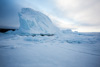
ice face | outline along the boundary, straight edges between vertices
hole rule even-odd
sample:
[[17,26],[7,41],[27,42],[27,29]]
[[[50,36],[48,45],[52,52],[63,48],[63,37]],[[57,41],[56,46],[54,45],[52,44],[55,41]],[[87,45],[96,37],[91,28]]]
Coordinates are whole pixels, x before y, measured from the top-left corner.
[[18,33],[27,33],[40,34],[55,34],[58,30],[58,28],[54,26],[52,22],[49,18],[49,17],[40,12],[34,10],[30,8],[22,8],[21,12],[19,14],[20,27],[18,31],[20,32]]

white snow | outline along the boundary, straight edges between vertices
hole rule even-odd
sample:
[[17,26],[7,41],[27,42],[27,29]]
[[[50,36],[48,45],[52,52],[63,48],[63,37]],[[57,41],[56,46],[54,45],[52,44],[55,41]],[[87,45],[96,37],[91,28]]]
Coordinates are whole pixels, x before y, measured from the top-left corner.
[[[66,38],[62,39],[59,37],[55,35],[56,36],[42,36],[38,35],[33,37],[34,36],[22,36],[15,34],[17,35],[11,34],[6,34],[0,33],[0,67],[100,67],[100,37],[100,33],[90,34],[83,34],[85,33],[66,35]],[[78,43],[78,41],[80,42],[82,43]],[[70,41],[72,42],[67,42]],[[93,43],[91,42],[94,41]]]

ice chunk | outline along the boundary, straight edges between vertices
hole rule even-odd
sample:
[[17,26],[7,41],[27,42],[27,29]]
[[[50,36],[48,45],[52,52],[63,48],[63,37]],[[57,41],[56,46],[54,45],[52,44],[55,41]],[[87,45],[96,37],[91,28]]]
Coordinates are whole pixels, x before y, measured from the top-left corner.
[[53,34],[57,33],[58,29],[59,28],[55,27],[55,24],[54,26],[52,22],[49,18],[49,17],[40,12],[34,10],[30,8],[22,8],[21,12],[19,14],[20,27],[19,30],[17,30],[18,33],[22,33],[35,34]]

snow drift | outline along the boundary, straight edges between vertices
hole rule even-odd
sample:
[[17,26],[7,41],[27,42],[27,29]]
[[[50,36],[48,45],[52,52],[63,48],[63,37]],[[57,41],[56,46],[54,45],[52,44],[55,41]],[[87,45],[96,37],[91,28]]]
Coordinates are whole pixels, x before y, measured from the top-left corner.
[[16,32],[20,33],[29,34],[53,34],[57,33],[58,29],[58,28],[54,26],[52,22],[49,18],[49,17],[40,12],[34,10],[30,8],[22,8],[21,12],[19,14],[19,18],[20,26],[18,30]]

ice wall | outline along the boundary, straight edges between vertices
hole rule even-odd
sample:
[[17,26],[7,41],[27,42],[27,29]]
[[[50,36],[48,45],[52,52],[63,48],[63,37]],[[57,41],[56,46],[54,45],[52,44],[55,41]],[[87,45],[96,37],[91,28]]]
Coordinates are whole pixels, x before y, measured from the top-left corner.
[[22,8],[21,12],[19,13],[19,17],[20,25],[19,30],[17,32],[21,33],[25,33],[36,34],[53,34],[57,33],[58,29],[59,28],[55,27],[55,24],[54,26],[52,22],[49,18],[49,17],[40,12],[34,10],[30,8]]

